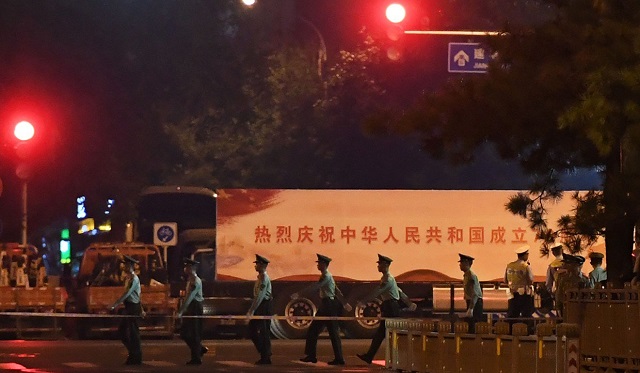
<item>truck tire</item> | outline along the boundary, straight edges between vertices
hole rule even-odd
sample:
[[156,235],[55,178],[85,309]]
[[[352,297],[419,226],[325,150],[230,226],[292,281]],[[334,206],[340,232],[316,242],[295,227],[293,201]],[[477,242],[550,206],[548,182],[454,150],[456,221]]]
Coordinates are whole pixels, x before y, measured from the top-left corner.
[[[286,289],[275,299],[274,308],[275,314],[279,316],[314,316],[318,309],[317,305],[320,300],[303,297],[293,300],[289,297],[299,288]],[[311,322],[310,320],[289,320],[273,320],[271,324],[271,329],[274,336],[280,339],[296,339],[305,338]]]
[[[364,307],[359,306],[357,302],[369,294],[370,294],[374,287],[357,287],[350,292],[347,298],[349,303],[353,308],[351,312],[344,311],[344,316],[367,317],[381,317],[381,302],[377,299],[367,302]],[[350,338],[365,339],[372,338],[379,325],[379,321],[375,320],[354,320],[344,322],[344,331],[346,336]]]

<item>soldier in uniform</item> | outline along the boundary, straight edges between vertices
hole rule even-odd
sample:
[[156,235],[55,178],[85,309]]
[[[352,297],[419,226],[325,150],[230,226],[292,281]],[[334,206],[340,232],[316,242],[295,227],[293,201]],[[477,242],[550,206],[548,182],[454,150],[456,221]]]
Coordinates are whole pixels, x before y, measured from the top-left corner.
[[509,294],[507,318],[511,319],[518,318],[529,318],[535,312],[533,292],[533,283],[534,277],[528,262],[529,250],[530,246],[526,245],[518,248],[516,251],[518,258],[517,260],[508,264],[505,271],[505,281],[509,288]]
[[138,365],[142,364],[142,354],[140,336],[139,332],[138,319],[143,313],[140,300],[141,292],[140,280],[134,272],[134,265],[138,262],[134,259],[125,255],[123,261],[128,271],[128,275],[125,282],[123,295],[110,307],[112,311],[121,304],[124,304],[125,311],[125,315],[130,316],[122,319],[119,329],[122,342],[128,350],[128,357],[125,364],[130,365]]
[[[400,307],[398,301],[400,298],[400,291],[394,278],[389,272],[389,267],[393,260],[388,257],[378,254],[377,269],[382,275],[380,286],[367,297],[360,301],[362,303],[380,297],[382,301],[381,309],[383,318],[390,318],[399,317],[400,311]],[[374,335],[368,352],[364,354],[356,354],[359,358],[370,365],[380,346],[384,340],[386,335],[386,331],[385,320],[381,320],[378,328]]]
[[200,263],[187,257],[183,259],[185,265],[184,272],[189,276],[186,287],[185,295],[185,299],[176,316],[180,319],[183,315],[190,316],[197,316],[194,318],[187,318],[182,320],[181,335],[182,338],[190,349],[191,359],[185,364],[190,365],[200,365],[202,362],[202,356],[209,350],[201,344],[202,334],[202,319],[198,317],[203,315],[203,303],[202,282],[196,272],[196,266]]
[[556,299],[557,309],[560,313],[561,317],[565,312],[565,307],[566,292],[571,289],[580,289],[589,287],[589,279],[584,276],[581,272],[582,266],[585,260],[585,258],[581,256],[575,256],[567,254],[563,254],[563,268],[567,270],[559,274],[557,280]]
[[459,254],[459,265],[464,274],[463,279],[464,297],[466,304],[466,312],[464,316],[469,325],[469,331],[473,333],[475,330],[475,323],[483,320],[483,295],[481,286],[477,277],[471,269],[474,258],[470,256],[462,254]]
[[[549,265],[547,271],[545,284],[546,294],[550,294],[549,304],[542,306],[546,306],[550,309],[554,308],[554,302],[553,297],[555,293],[556,283],[558,272],[561,268],[563,264],[562,260],[562,256],[564,245],[556,245],[550,249],[552,254],[554,255],[554,259]],[[543,303],[545,298],[543,297]]]
[[640,241],[636,240],[635,244],[635,248],[632,252],[633,270],[633,276],[631,281],[631,285],[635,286],[636,285],[640,282],[640,250],[639,245],[640,247]]
[[[342,303],[345,309],[350,310],[350,305],[346,302],[342,293],[337,287],[328,267],[332,259],[326,256],[317,253],[317,267],[321,274],[319,281],[297,293],[292,294],[291,299],[297,299],[300,293],[306,293],[319,290],[319,294],[321,299],[321,304],[315,316],[322,316],[335,317],[341,314]],[[334,354],[334,360],[328,362],[329,365],[344,365],[345,363],[343,356],[339,331],[339,324],[337,320],[313,320],[307,333],[305,348],[305,357],[299,360],[303,362],[317,363],[317,358],[316,353],[318,336],[326,326],[328,330],[332,345]]]
[[11,257],[7,254],[6,250],[3,246],[0,251],[0,286],[10,286],[10,280],[9,282],[10,276],[9,276],[11,265]]
[[[255,269],[258,273],[258,277],[255,283],[253,293],[253,301],[247,313],[247,316],[271,316],[273,313],[271,281],[266,271],[268,264],[270,263],[268,259],[256,254]],[[249,328],[251,339],[255,346],[261,357],[255,364],[260,365],[267,365],[271,364],[271,348],[270,331],[271,319],[257,319],[250,321]]]
[[607,276],[606,270],[602,268],[602,264],[604,256],[602,253],[594,252],[589,253],[590,263],[594,269],[589,273],[589,287],[591,288],[602,287],[606,286]]

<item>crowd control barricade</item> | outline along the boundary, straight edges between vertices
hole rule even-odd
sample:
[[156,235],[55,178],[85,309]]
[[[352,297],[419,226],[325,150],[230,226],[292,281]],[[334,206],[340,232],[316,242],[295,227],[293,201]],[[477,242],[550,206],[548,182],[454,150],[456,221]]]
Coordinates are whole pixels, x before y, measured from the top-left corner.
[[[58,287],[39,287],[35,288],[13,287],[2,287],[0,290],[0,311],[24,313],[37,312],[46,312],[50,313],[63,312],[67,298],[65,289]],[[61,326],[56,318],[34,318],[23,315],[21,316],[3,317],[0,323],[0,331],[5,332],[14,333],[19,339],[34,333],[52,333],[55,335],[61,331]]]
[[636,373],[640,372],[640,314],[639,299],[640,289],[628,285],[623,289],[595,289],[573,290],[568,292],[565,320],[578,325],[580,330],[580,343],[577,358],[580,369],[598,372],[620,371]]
[[492,373],[560,373],[571,372],[575,365],[566,364],[567,359],[577,354],[580,330],[576,324],[556,324],[554,319],[536,325],[535,335],[528,335],[529,327],[526,323],[516,323],[512,325],[502,320],[493,324],[486,322],[476,322],[476,334],[469,334],[467,322],[453,322],[440,320],[390,319],[386,321],[387,327],[387,367],[396,371],[439,373],[467,372]]

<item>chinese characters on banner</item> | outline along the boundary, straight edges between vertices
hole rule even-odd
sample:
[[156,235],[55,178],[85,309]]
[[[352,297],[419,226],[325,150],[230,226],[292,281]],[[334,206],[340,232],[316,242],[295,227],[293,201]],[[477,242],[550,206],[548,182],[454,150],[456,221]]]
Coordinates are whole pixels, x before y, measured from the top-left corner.
[[370,244],[374,243],[395,244],[403,243],[408,244],[440,244],[444,242],[472,244],[526,244],[526,230],[520,227],[507,230],[504,226],[486,227],[481,226],[461,227],[451,226],[443,228],[436,226],[430,226],[426,228],[421,228],[416,226],[394,227],[389,226],[379,229],[375,226],[353,227],[349,226],[343,227],[326,226],[314,227],[306,226],[296,227],[279,225],[275,226],[259,225],[254,229],[255,243],[262,244],[314,243],[319,244],[349,244],[356,240],[364,241]]

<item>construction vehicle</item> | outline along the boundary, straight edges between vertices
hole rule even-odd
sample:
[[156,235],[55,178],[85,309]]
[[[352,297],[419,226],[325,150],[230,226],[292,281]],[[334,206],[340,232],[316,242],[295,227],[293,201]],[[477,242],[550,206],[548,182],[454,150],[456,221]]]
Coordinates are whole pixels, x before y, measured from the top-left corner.
[[[389,256],[394,260],[390,269],[402,289],[419,306],[416,311],[405,316],[425,316],[464,310],[458,256],[461,252],[476,258],[472,268],[483,284],[485,312],[506,312],[508,295],[503,283],[506,264],[516,259],[515,249],[526,244],[531,246],[530,262],[537,281],[543,283],[550,258],[537,256],[540,245],[525,220],[506,211],[504,205],[517,191],[412,190],[321,190],[219,189],[215,192],[204,187],[148,187],[141,195],[139,203],[138,240],[149,244],[157,240],[159,222],[177,227],[177,244],[167,249],[167,267],[174,297],[185,287],[180,278],[183,257],[194,256],[201,264],[199,270],[205,294],[205,315],[243,315],[249,307],[255,273],[253,266],[254,254],[264,255],[272,261],[267,270],[272,280],[275,310],[279,316],[310,316],[315,314],[319,303],[317,296],[302,297],[292,300],[291,295],[318,279],[314,254],[321,253],[333,258],[329,269],[354,310],[343,316],[380,316],[380,301],[357,303],[378,286],[380,275],[376,269],[377,253]],[[272,334],[281,338],[304,337],[310,321],[290,319],[272,322]],[[377,327],[378,321],[353,320],[343,324],[346,335],[354,337],[370,337]],[[548,209],[550,222],[571,211],[571,199],[566,197]],[[211,327],[221,331],[231,328],[238,320],[216,319]],[[603,244],[593,249],[603,251]]]
[[[58,286],[53,279],[49,282],[43,260],[35,246],[15,243],[0,243],[0,312],[45,312],[52,313],[64,311],[67,295],[65,289]],[[26,333],[55,332],[60,326],[56,320],[46,320],[28,317],[5,317],[0,324],[0,332],[17,333],[17,337],[21,337]]]
[[[174,320],[178,302],[177,298],[170,297],[165,268],[160,253],[159,246],[133,242],[121,243],[95,243],[86,248],[83,255],[71,304],[68,310],[83,313],[102,315],[109,315],[109,307],[122,295],[125,278],[125,267],[121,260],[125,254],[140,261],[134,268],[141,281],[141,301],[146,314],[145,318],[140,320],[140,330],[142,334],[148,334],[172,336],[174,331]],[[117,330],[119,322],[117,318],[79,318],[73,327],[81,339],[97,333],[111,333]],[[122,305],[117,311],[122,313]]]

